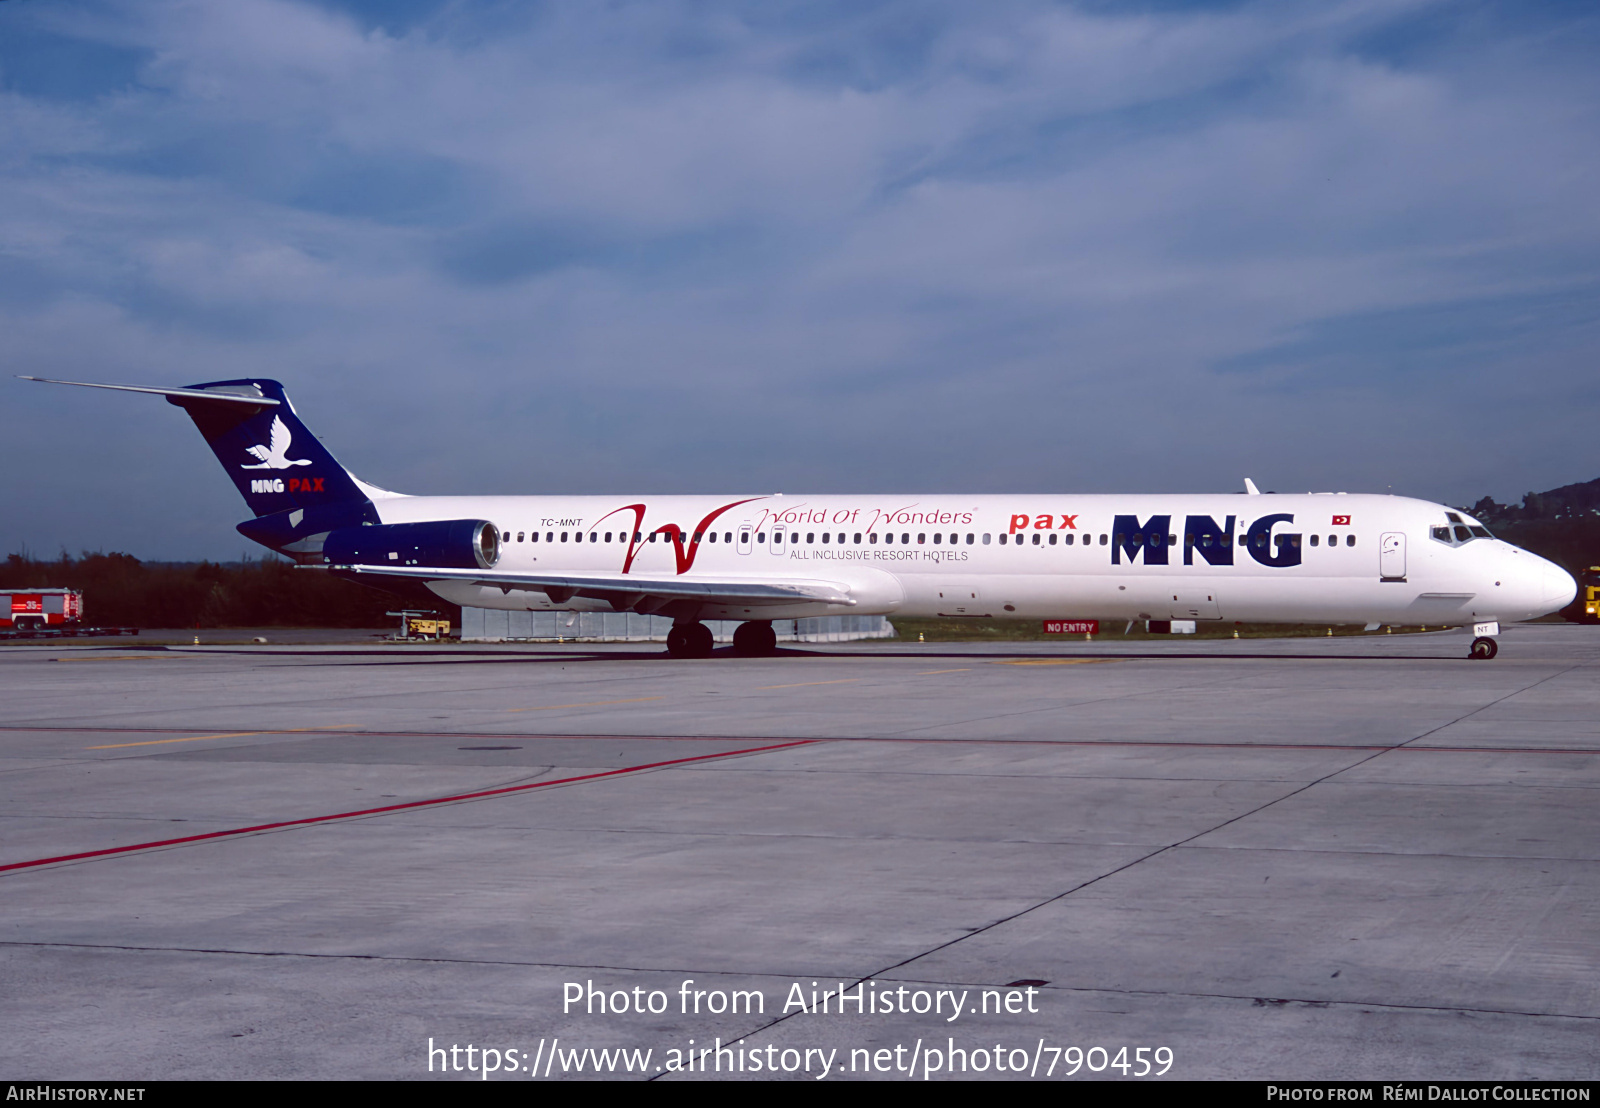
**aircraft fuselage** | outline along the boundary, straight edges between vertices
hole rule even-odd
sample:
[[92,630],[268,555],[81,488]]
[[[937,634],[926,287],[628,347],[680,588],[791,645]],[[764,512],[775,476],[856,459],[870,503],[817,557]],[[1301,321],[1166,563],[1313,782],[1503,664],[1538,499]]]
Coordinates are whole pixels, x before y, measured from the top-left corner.
[[[910,616],[1230,620],[1235,621],[1439,624],[1535,618],[1569,601],[1572,578],[1546,560],[1491,537],[1478,524],[1443,506],[1404,497],[1349,494],[796,496],[771,494],[721,497],[667,496],[393,497],[373,501],[383,524],[466,518],[489,520],[501,531],[499,570],[537,575],[590,574],[824,581],[845,586],[852,604],[805,602],[753,610],[737,603],[705,606],[700,619],[796,618],[845,612]],[[515,610],[612,610],[607,601],[573,597],[557,603],[540,591],[444,580],[428,587],[455,604]]]

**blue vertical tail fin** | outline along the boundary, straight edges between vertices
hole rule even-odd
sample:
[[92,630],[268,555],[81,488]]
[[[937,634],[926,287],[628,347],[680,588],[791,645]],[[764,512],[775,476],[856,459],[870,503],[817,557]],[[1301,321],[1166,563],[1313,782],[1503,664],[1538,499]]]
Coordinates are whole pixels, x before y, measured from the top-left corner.
[[366,490],[333,456],[299,419],[281,383],[268,379],[244,379],[210,382],[179,388],[167,388],[60,381],[28,377],[32,380],[161,395],[187,412],[257,518],[238,525],[238,530],[253,541],[288,554],[313,554],[320,551],[322,536],[336,528],[379,522],[379,516]]
[[323,537],[331,530],[380,521],[377,512],[365,491],[299,418],[280,383],[269,379],[243,379],[199,384],[167,393],[168,402],[185,409],[257,518],[238,525],[238,530],[253,541],[291,555],[315,555],[320,551]]
[[262,378],[203,383],[167,392],[168,402],[185,409],[257,517],[299,508],[306,510],[368,499],[352,477],[299,418],[280,383]]

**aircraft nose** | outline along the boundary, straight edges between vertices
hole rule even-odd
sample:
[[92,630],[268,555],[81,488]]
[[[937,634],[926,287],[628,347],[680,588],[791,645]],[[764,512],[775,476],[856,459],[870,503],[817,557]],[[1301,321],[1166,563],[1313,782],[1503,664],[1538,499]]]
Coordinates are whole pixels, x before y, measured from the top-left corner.
[[1560,566],[1546,562],[1543,568],[1542,583],[1544,587],[1543,606],[1552,612],[1564,608],[1574,600],[1577,594],[1577,581]]

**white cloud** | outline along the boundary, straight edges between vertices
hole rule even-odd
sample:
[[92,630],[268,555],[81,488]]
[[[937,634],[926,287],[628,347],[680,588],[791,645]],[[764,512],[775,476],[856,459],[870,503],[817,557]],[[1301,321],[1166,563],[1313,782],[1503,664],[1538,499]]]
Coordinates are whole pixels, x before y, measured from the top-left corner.
[[[1538,307],[1595,286],[1596,78],[1558,36],[1472,33],[1425,4],[1246,5],[1218,11],[1129,14],[1040,4],[916,11],[920,36],[893,37],[899,11],[807,24],[762,23],[727,8],[559,5],[530,16],[462,4],[394,33],[308,3],[250,0],[231,4],[153,3],[51,12],[53,33],[142,56],[139,82],[86,97],[0,92],[0,319],[9,358],[65,375],[189,381],[251,373],[281,377],[352,464],[381,483],[443,491],[497,481],[505,488],[770,485],[1158,487],[1233,483],[1237,468],[1279,466],[1301,484],[1430,481],[1429,496],[1584,480],[1592,458],[1548,444],[1538,402],[1585,378],[1582,310]],[[1404,329],[1407,312],[1457,311],[1451,367],[1369,336],[1368,315]],[[1494,430],[1519,472],[1503,478],[1493,457],[1462,473],[1440,451],[1486,409],[1520,414]],[[1545,312],[1511,382],[1500,315]],[[1420,10],[1436,20],[1422,50],[1370,45]],[[26,401],[28,419],[71,412],[72,396]],[[426,435],[467,449],[418,450]],[[1071,452],[1054,451],[1059,427],[1071,426]],[[41,508],[40,528],[74,526]]]

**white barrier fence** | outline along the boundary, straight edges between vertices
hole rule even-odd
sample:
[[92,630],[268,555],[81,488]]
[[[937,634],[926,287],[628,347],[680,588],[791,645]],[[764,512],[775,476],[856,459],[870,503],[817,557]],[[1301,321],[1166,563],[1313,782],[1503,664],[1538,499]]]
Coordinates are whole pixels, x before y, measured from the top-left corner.
[[[462,641],[553,641],[631,642],[664,641],[672,625],[671,618],[626,612],[523,612],[463,607],[460,630]],[[780,642],[838,642],[895,637],[897,631],[885,616],[836,616],[794,620],[773,620],[773,628]],[[730,643],[738,621],[706,621],[717,643]]]

